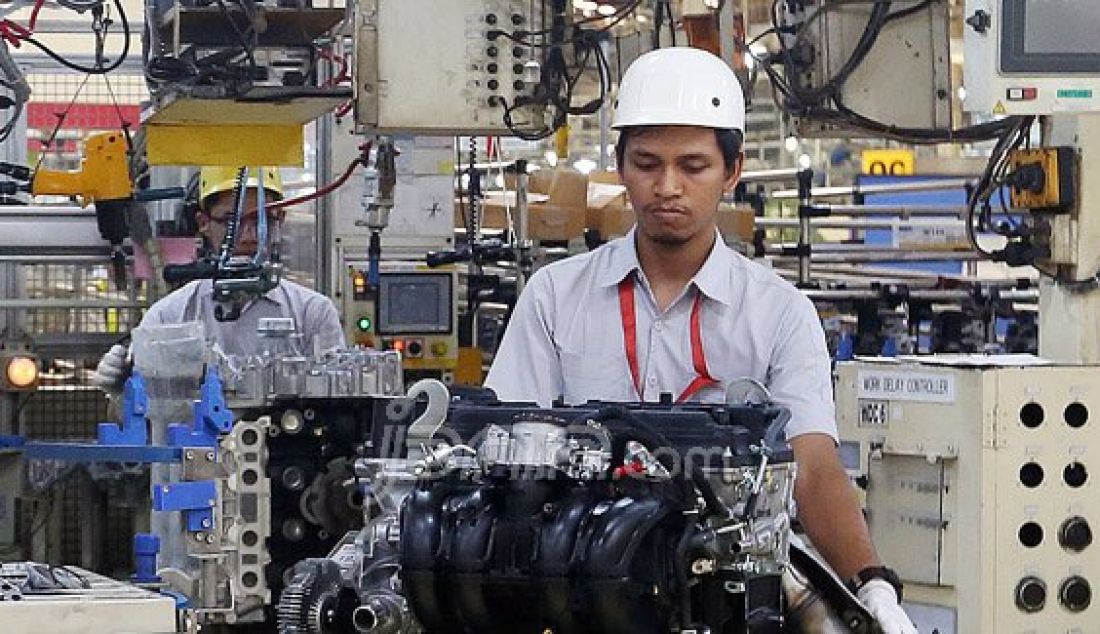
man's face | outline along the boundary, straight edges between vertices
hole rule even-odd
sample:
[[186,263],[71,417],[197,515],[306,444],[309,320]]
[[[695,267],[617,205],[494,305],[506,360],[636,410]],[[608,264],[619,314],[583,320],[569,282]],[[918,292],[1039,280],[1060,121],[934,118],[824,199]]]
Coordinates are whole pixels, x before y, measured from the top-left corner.
[[[235,206],[234,192],[228,191],[214,195],[207,203],[206,207],[199,215],[199,231],[215,249],[219,248],[226,234],[229,219]],[[233,255],[240,256],[253,256],[258,247],[257,225],[258,216],[256,211],[257,193],[254,187],[246,192],[245,213],[240,223]],[[282,219],[282,210],[267,212],[268,226],[268,244],[269,246],[277,233],[276,228]],[[269,194],[268,201],[272,200]]]
[[688,126],[654,126],[633,130],[627,140],[622,164],[619,168],[620,179],[626,187],[636,213],[639,236],[664,246],[679,246],[695,240],[709,239],[713,235],[718,204],[724,192],[735,185],[740,174],[741,160],[728,172],[713,129]]

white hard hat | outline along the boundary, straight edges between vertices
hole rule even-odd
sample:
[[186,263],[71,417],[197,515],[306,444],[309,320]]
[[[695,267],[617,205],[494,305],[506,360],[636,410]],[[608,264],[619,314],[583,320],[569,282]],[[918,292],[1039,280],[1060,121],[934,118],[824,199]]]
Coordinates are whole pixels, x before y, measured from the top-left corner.
[[631,64],[622,78],[615,106],[613,128],[659,125],[685,125],[744,131],[745,119],[744,96],[739,81],[729,66],[718,57],[707,51],[688,47],[669,47],[655,50],[640,56]]

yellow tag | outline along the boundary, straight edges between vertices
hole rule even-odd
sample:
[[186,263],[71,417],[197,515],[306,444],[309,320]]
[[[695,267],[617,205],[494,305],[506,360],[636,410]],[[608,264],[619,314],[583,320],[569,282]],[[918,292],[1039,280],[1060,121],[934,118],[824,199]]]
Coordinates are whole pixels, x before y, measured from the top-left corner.
[[1004,105],[1001,101],[998,101],[993,110],[993,114],[1000,115],[1006,114],[1007,111]]
[[862,151],[862,170],[864,174],[875,175],[911,175],[915,173],[915,158],[912,151],[903,149],[867,149]]

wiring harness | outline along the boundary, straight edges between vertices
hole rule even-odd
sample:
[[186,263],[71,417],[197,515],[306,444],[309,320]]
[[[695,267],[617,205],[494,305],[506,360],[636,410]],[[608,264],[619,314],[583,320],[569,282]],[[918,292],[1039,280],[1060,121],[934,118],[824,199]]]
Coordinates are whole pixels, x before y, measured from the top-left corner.
[[894,9],[894,5],[903,3],[886,0],[874,3],[865,26],[851,53],[834,75],[815,85],[807,85],[804,78],[812,64],[815,53],[808,37],[812,25],[838,6],[839,2],[823,2],[808,14],[806,0],[774,0],[771,7],[772,26],[749,43],[749,47],[767,35],[778,35],[778,51],[774,54],[759,56],[750,52],[759,67],[767,74],[778,106],[788,115],[815,119],[865,131],[887,138],[909,143],[923,144],[972,142],[1003,138],[1021,123],[1015,118],[1002,119],[950,130],[906,127],[873,119],[853,110],[843,102],[844,84],[866,59],[886,25],[925,10],[938,0],[924,0],[903,8]]
[[[488,34],[490,40],[504,38],[516,44],[545,50],[545,61],[540,71],[540,78],[530,97],[517,98],[512,104],[502,97],[495,100],[502,109],[503,121],[513,135],[525,140],[540,140],[548,137],[565,123],[568,115],[584,115],[596,113],[607,98],[611,84],[610,66],[601,44],[610,30],[631,14],[642,4],[642,0],[632,0],[609,15],[594,16],[570,22],[566,20],[567,4],[565,0],[551,0],[551,26],[540,30],[492,30]],[[593,62],[600,81],[600,92],[596,98],[579,105],[573,103],[574,91],[581,78]],[[548,111],[547,121],[533,131],[517,122],[517,113],[531,107]],[[571,69],[566,54],[570,47],[574,63]],[[585,26],[604,20],[604,25],[591,29]]]

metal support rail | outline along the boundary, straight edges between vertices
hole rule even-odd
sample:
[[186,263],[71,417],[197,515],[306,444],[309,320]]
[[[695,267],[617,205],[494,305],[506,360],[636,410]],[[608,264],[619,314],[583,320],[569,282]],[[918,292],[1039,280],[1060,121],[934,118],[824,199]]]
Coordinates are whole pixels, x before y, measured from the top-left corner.
[[[931,191],[965,188],[972,183],[974,179],[957,178],[907,183],[824,187],[813,188],[810,192],[811,198],[840,198],[861,195],[867,195]],[[793,200],[802,198],[798,189],[792,190],[780,190],[770,193],[771,198],[781,200]]]

